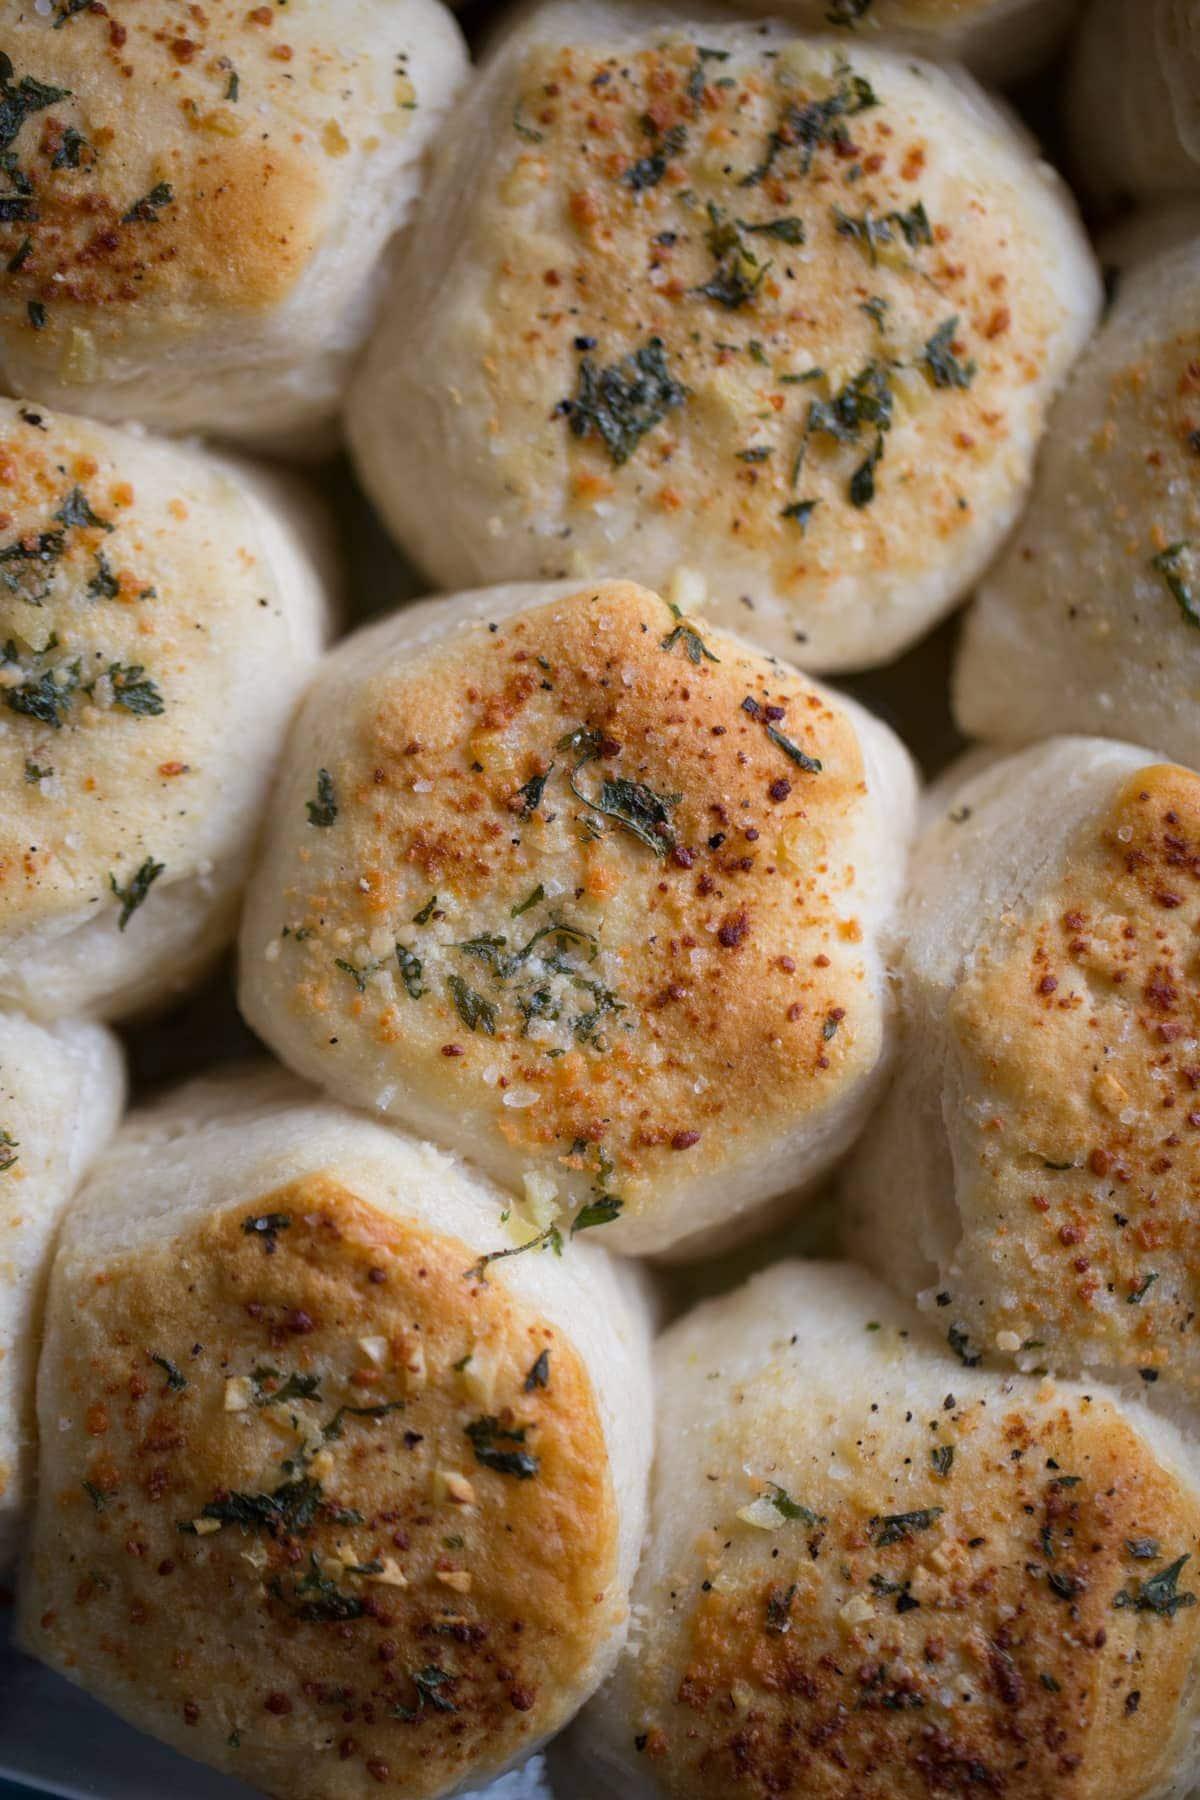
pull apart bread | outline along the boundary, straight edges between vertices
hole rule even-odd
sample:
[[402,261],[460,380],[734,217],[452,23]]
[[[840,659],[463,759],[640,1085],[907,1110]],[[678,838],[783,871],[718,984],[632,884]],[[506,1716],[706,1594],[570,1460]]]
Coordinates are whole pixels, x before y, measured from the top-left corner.
[[46,1019],[74,1012],[118,1016],[156,1004],[193,982],[232,935],[245,874],[293,706],[321,650],[329,625],[323,550],[310,496],[279,478],[212,455],[0,399],[0,1001]]
[[636,1272],[588,1245],[504,1259],[498,1195],[444,1154],[317,1098],[278,1073],[242,1074],[194,1085],[128,1122],[66,1218],[55,1262],[40,1383],[42,1442],[38,1508],[21,1598],[24,1644],[143,1730],[284,1800],[358,1800],[383,1788],[428,1800],[486,1781],[566,1721],[611,1665],[627,1625],[628,1593],[642,1537],[652,1411],[647,1302]]
[[366,486],[408,553],[445,590],[507,580],[628,576],[665,591],[686,569],[713,620],[819,672],[886,662],[967,594],[1011,529],[1024,498],[1048,403],[1092,329],[1101,293],[1093,258],[1066,191],[1015,122],[967,76],[879,46],[868,36],[803,38],[784,25],[724,21],[658,7],[566,3],[535,11],[492,52],[469,111],[446,127],[428,192],[349,403],[348,430]]
[[965,1368],[929,1338],[915,1313],[851,1267],[785,1262],[677,1322],[657,1347],[660,1429],[648,1538],[634,1591],[635,1627],[614,1676],[551,1755],[560,1792],[604,1800],[930,1800],[931,1796],[1003,1795],[1009,1800],[1184,1800],[1197,1777],[1195,1664],[1200,1651],[1200,1495],[1194,1442],[1138,1404],[1100,1389]]
[[423,154],[462,82],[467,60],[458,27],[439,0],[292,0],[288,6],[221,0],[186,7],[171,0],[106,0],[106,5],[33,3],[6,6],[0,61],[0,152],[5,155],[9,185],[0,217],[0,389],[109,421],[133,418],[166,430],[193,430],[310,453],[330,442],[351,363],[369,328],[392,241],[407,219],[419,190]]
[[1149,1391],[1160,1380],[1194,1399],[1200,1390],[1195,1207],[1200,1178],[1200,964],[1200,776],[1135,747],[1096,739],[1062,739],[951,774],[936,794],[936,814],[915,847],[900,969],[905,1030],[896,1083],[844,1177],[854,1252],[926,1309],[939,1332],[969,1361],[998,1354],[1025,1367],[1118,1374]]
[[344,1101],[383,1113],[467,1156],[525,1200],[526,1234],[605,1225],[604,1243],[624,1251],[693,1255],[763,1225],[765,1204],[810,1187],[855,1137],[879,1091],[891,1043],[886,944],[903,874],[915,792],[910,761],[896,738],[861,708],[633,584],[605,583],[577,591],[527,587],[470,594],[415,607],[349,639],[326,664],[297,720],[248,901],[241,939],[241,1003],[247,1020],[285,1062]]

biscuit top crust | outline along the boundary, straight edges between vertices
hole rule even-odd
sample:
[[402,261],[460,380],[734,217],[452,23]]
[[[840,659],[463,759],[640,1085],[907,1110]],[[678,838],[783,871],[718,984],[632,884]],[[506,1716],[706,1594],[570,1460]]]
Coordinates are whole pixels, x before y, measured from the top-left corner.
[[[1200,1506],[1111,1405],[1030,1384],[1022,1397],[947,1365],[945,1398],[905,1375],[908,1333],[867,1321],[880,1357],[877,1382],[843,1402],[818,1372],[801,1407],[775,1404],[770,1376],[731,1383],[724,1420],[692,1449],[699,1529],[636,1595],[645,1626],[632,1675],[634,1744],[664,1794],[684,1800],[919,1800],[986,1795],[1012,1800],[1098,1800],[1149,1793],[1171,1763],[1200,1634],[1192,1574],[1200,1541]],[[681,1505],[677,1483],[655,1503],[664,1512]]]
[[977,952],[951,1003],[951,1025],[972,1095],[959,1126],[968,1139],[957,1163],[964,1236],[944,1277],[961,1321],[977,1347],[991,1347],[999,1333],[1025,1348],[1028,1363],[1054,1362],[1059,1345],[1087,1361],[1200,1383],[1194,1295],[1200,1271],[1193,1216],[1200,1164],[1200,776],[1176,766],[1158,765],[1136,772],[1072,844],[1062,877],[1035,907],[1004,916]]
[[566,1196],[577,1226],[644,1210],[661,1188],[731,1164],[773,1134],[826,1107],[878,1059],[882,1024],[875,958],[862,917],[872,836],[861,752],[851,720],[801,678],[629,584],[603,584],[414,653],[313,697],[300,732],[313,764],[274,856],[278,914],[262,980],[279,986],[279,1005],[344,1093],[351,1068],[363,1095],[419,1122],[442,1117],[477,1128],[471,1154],[510,1177],[524,1171],[536,1221],[548,1228]]
[[624,1603],[615,1592],[617,1510],[591,1381],[571,1343],[492,1278],[470,1273],[473,1256],[462,1242],[380,1213],[326,1173],[217,1213],[182,1237],[96,1263],[80,1255],[58,1274],[54,1409],[70,1426],[51,1448],[36,1565],[41,1645],[60,1665],[87,1664],[93,1689],[203,1759],[279,1794],[306,1792],[318,1797],[372,1792],[370,1779],[417,1797],[441,1793],[476,1767],[485,1773],[555,1726]]
[[[215,793],[219,763],[228,768],[230,724],[255,708],[253,693],[271,657],[290,657],[290,629],[248,508],[229,475],[166,450],[29,405],[0,400],[0,933],[15,933],[52,917],[142,904],[152,881],[165,872],[164,887],[240,835],[240,817],[255,791]],[[246,745],[259,755],[261,734],[250,725]]]
[[388,92],[380,93],[379,56],[345,42],[327,9],[247,5],[244,0],[213,0],[181,6],[157,0],[108,0],[104,6],[57,0],[52,21],[28,5],[7,23],[0,73],[0,149],[7,154],[7,195],[0,196],[0,263],[7,271],[0,300],[0,330],[22,333],[23,352],[37,351],[58,380],[93,379],[107,346],[133,333],[185,336],[221,313],[252,316],[277,306],[290,294],[337,213],[347,184],[378,140],[408,130],[417,98],[402,59]]
[[[785,597],[837,579],[919,571],[952,549],[1023,475],[1016,444],[1028,438],[1067,312],[1045,278],[1048,243],[1015,181],[1023,152],[974,120],[970,103],[943,74],[847,42],[715,30],[710,45],[671,31],[640,45],[532,45],[512,74],[499,153],[483,175],[478,255],[492,275],[486,304],[464,332],[492,402],[487,456],[535,528],[549,536],[548,506],[582,517],[634,499],[654,518],[687,520],[698,569],[704,542],[760,559],[764,581]],[[569,564],[571,546],[555,528],[545,573]]]

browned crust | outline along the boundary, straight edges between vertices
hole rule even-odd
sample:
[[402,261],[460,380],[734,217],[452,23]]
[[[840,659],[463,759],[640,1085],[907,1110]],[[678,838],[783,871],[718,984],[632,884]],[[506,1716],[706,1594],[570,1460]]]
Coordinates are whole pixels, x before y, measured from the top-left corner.
[[[537,470],[561,448],[568,517],[582,518],[634,492],[652,520],[690,514],[740,553],[757,553],[776,591],[795,594],[817,581],[885,575],[953,552],[1008,472],[1013,444],[1064,322],[1000,182],[964,182],[952,207],[932,208],[928,240],[908,244],[895,222],[955,176],[913,98],[889,93],[887,73],[875,76],[879,105],[851,113],[806,163],[794,117],[837,93],[832,50],[813,55],[812,78],[783,81],[778,44],[767,57],[741,50],[722,62],[679,34],[638,50],[534,47],[518,75],[520,155],[513,173],[498,176],[485,253],[495,264],[477,373],[494,403],[489,425],[515,493],[529,493],[528,517],[539,520],[547,498]],[[618,364],[656,336],[662,340],[672,376],[689,392],[617,467],[598,434],[575,435],[580,367]],[[898,428],[880,437],[875,500],[853,502],[850,479],[877,446],[873,422],[844,442],[804,431],[812,403],[825,403],[865,368],[889,368]],[[744,280],[726,300],[705,296],[722,263],[708,240],[711,204],[725,226],[803,220],[804,248],[743,230]],[[923,347],[946,326],[965,380],[931,385]],[[890,241],[871,244],[838,226],[837,214],[883,221]],[[802,498],[820,503],[803,526],[785,510]],[[755,182],[775,133],[784,140],[766,175]],[[887,309],[882,329],[867,309],[882,300]],[[964,130],[958,146],[986,159]],[[529,461],[528,442],[539,443],[539,466]]]
[[[860,830],[866,780],[853,724],[796,676],[698,624],[720,661],[689,660],[666,605],[641,588],[613,583],[534,610],[396,666],[367,688],[351,752],[340,756],[313,742],[312,762],[329,766],[341,808],[333,829],[304,837],[279,898],[293,1015],[332,1058],[365,1032],[400,1075],[437,1088],[439,1105],[501,1132],[508,1145],[584,1189],[604,1164],[633,1209],[660,1179],[715,1167],[743,1141],[826,1106],[877,1059],[881,1024],[864,943],[868,927],[855,913],[851,834]],[[431,945],[489,930],[512,950],[557,919],[592,932],[610,964],[567,942],[566,957],[620,1000],[586,1037],[565,1025],[543,1043],[526,1027],[513,982],[494,981],[480,958],[448,949],[442,965],[497,1006],[493,1033],[466,1027],[443,974],[431,975]],[[598,836],[566,777],[578,758],[562,740],[583,725],[601,736],[603,752],[577,772],[577,786],[593,795],[607,777],[635,780],[679,800],[670,813],[674,847],[661,855],[605,818]],[[384,999],[372,978],[361,995],[343,963],[383,925],[424,959],[423,995]],[[803,770],[768,735],[775,728],[823,767]],[[560,895],[513,916],[539,884],[554,879]],[[438,891],[454,909],[410,924]],[[538,806],[527,812],[521,789],[547,775]],[[564,1004],[573,1017],[596,1003],[584,989]],[[536,1105],[506,1107],[509,1089],[537,1093]]]
[[[981,1402],[955,1403],[951,1395],[936,1420],[919,1419],[871,1470],[873,1419],[861,1438],[868,1472],[851,1498],[817,1466],[802,1499],[825,1516],[815,1528],[799,1522],[773,1534],[732,1583],[721,1571],[730,1542],[746,1532],[726,1519],[700,1538],[694,1567],[677,1571],[672,1596],[682,1660],[649,1652],[639,1660],[637,1742],[666,1794],[688,1800],[960,1800],[1003,1795],[1003,1800],[1098,1800],[1147,1794],[1170,1766],[1182,1701],[1191,1694],[1200,1615],[1190,1601],[1172,1616],[1113,1603],[1200,1541],[1200,1509],[1111,1408],[1058,1407],[1047,1424],[1016,1404],[989,1419]],[[946,1479],[930,1473],[927,1494],[904,1503],[943,1508],[941,1517],[879,1548],[880,1517],[894,1510],[887,1469],[929,1463],[931,1448],[952,1446],[955,1458]],[[865,1598],[869,1625],[844,1610],[855,1597]],[[1143,1560],[1129,1550],[1147,1539],[1156,1549]],[[1178,1583],[1179,1594],[1190,1593],[1192,1562]]]
[[977,1283],[986,1297],[978,1315],[984,1340],[1014,1322],[997,1300],[997,1290],[1017,1292],[1021,1334],[1103,1361],[1197,1380],[1194,1291],[1200,1271],[1193,1213],[1200,1168],[1200,988],[1200,777],[1165,764],[1137,772],[1073,845],[1064,877],[1033,913],[1006,919],[955,996],[951,1016],[959,1048],[987,1103],[972,1162],[959,1175],[965,1222],[965,1297]]
[[[56,1294],[63,1327],[52,1410],[74,1423],[52,1452],[34,1565],[37,1650],[159,1735],[278,1794],[339,1796],[373,1791],[374,1781],[419,1797],[443,1791],[475,1765],[501,1762],[553,1725],[613,1624],[616,1521],[603,1435],[589,1379],[570,1343],[499,1284],[464,1277],[473,1258],[463,1243],[382,1214],[321,1174],[212,1217],[177,1240],[108,1260]],[[316,1516],[289,1529],[227,1523],[199,1536],[188,1525],[236,1494],[274,1493],[282,1482],[319,1481]],[[523,1479],[478,1462],[464,1426],[484,1413],[527,1438],[497,1438],[498,1447],[532,1452],[537,1475]],[[290,1376],[319,1378],[315,1396],[226,1411],[226,1381],[270,1366],[269,1392]],[[494,1373],[494,1399],[473,1398],[457,1365],[471,1352]],[[404,1588],[350,1572],[380,1560],[404,1572]],[[394,1404],[403,1407],[376,1419],[349,1414],[330,1432],[339,1407]],[[466,1504],[443,1491],[437,1470],[467,1479]],[[386,1340],[385,1364],[362,1350],[362,1337]],[[548,1386],[525,1386],[545,1350]],[[432,1669],[423,1700],[411,1676]],[[167,1362],[187,1384],[173,1390]],[[335,1616],[305,1617],[313,1604]]]
[[[285,300],[305,267],[323,229],[330,194],[321,152],[309,141],[315,84],[338,74],[340,92],[353,98],[359,80],[334,47],[294,46],[279,10],[218,0],[182,9],[148,0],[111,0],[72,15],[64,28],[48,31],[34,20],[13,26],[4,44],[14,66],[14,86],[27,78],[68,92],[27,116],[11,146],[30,195],[17,217],[0,223],[0,266],[7,266],[0,299],[0,327],[20,333],[26,349],[64,363],[67,376],[86,377],[71,331],[82,324],[101,345],[135,328],[184,334],[215,309],[235,314],[261,313]],[[37,331],[29,315],[30,304],[45,308],[45,325]],[[165,183],[171,198],[156,206],[145,203]]]

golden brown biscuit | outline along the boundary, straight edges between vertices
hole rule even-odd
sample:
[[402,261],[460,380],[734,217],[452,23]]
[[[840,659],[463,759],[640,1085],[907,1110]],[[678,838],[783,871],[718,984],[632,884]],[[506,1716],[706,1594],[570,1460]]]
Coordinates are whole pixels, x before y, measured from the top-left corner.
[[962,596],[1004,540],[1023,498],[1047,403],[1092,327],[1100,294],[1093,262],[1065,191],[1012,124],[966,77],[856,39],[799,38],[779,24],[728,23],[667,8],[562,3],[540,9],[493,53],[470,112],[447,128],[430,192],[350,402],[349,429],[364,481],[403,545],[443,589],[516,579],[625,577],[631,569],[660,589],[686,568],[713,618],[818,671],[887,661]]
[[39,1511],[22,1595],[26,1645],[134,1722],[186,1752],[281,1796],[337,1800],[386,1788],[431,1800],[526,1754],[576,1708],[611,1663],[626,1624],[628,1588],[641,1534],[650,1413],[644,1303],[632,1277],[589,1248],[500,1260],[499,1197],[444,1156],[268,1076],[189,1088],[167,1107],[133,1117],[68,1217],[55,1265],[41,1378],[43,1436]]
[[1200,923],[1200,777],[1132,747],[1100,740],[1059,739],[944,785],[937,817],[915,846],[901,967],[905,1028],[898,1079],[846,1176],[853,1246],[971,1356],[998,1351],[1031,1368],[1100,1369],[1198,1391],[1200,1372],[1194,1293],[1198,1270],[1192,1206],[1200,1179],[1197,946]]
[[1143,1408],[1101,1391],[965,1369],[926,1338],[918,1319],[874,1282],[844,1265],[780,1264],[731,1296],[705,1304],[671,1329],[659,1346],[660,1436],[648,1539],[634,1592],[636,1628],[615,1675],[553,1754],[566,1792],[610,1800],[931,1800],[935,1796],[1002,1795],[1008,1800],[1180,1800],[1194,1780],[1200,1509],[1194,1447]]
[[36,407],[0,400],[0,1000],[44,1018],[85,1011],[111,1016],[150,1004],[186,986],[229,937],[244,873],[289,714],[326,634],[327,602],[312,527],[312,498],[250,468]]
[[34,1381],[42,1324],[42,1308],[54,1237],[62,1210],[94,1157],[116,1125],[123,1097],[123,1062],[115,1040],[102,1027],[71,1021],[43,1028],[13,1012],[0,1012],[0,1569],[15,1552],[30,1495],[35,1458]]
[[0,380],[4,389],[96,416],[313,448],[314,432],[328,434],[352,356],[368,325],[383,252],[416,198],[421,154],[466,71],[461,36],[439,0],[295,0],[286,8],[227,0],[186,7],[159,0],[109,0],[104,6],[58,0],[7,8],[0,74],[0,150],[8,160],[0,216]]
[[812,1183],[856,1134],[877,1091],[888,1049],[889,1000],[881,946],[902,872],[912,804],[912,771],[898,740],[860,709],[632,584],[608,583],[548,600],[545,588],[486,591],[408,611],[355,637],[329,662],[298,719],[243,925],[241,1000],[248,1021],[293,1067],[348,1102],[387,1113],[467,1156],[525,1196],[538,1229],[605,1224],[605,1242],[625,1250],[678,1252],[744,1233],[762,1202]]

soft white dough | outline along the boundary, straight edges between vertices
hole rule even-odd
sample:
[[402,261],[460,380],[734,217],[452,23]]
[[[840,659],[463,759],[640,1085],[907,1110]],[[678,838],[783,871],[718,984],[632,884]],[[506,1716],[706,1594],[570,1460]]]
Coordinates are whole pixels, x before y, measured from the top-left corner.
[[1194,1668],[1200,1617],[1182,1596],[1167,1618],[1136,1604],[1147,1580],[1183,1554],[1185,1578],[1200,1549],[1200,1463],[1193,1438],[1113,1392],[962,1367],[882,1285],[846,1264],[782,1263],[675,1323],[657,1345],[659,1432],[647,1541],[634,1590],[635,1626],[615,1673],[549,1755],[557,1791],[594,1800],[760,1800],[768,1794],[832,1800],[854,1793],[910,1795],[959,1791],[1104,1794],[1110,1800],[1183,1800],[1197,1774]]
[[[1200,347],[1200,237],[1194,236],[1142,261],[1132,240],[1115,305],[1052,411],[1030,506],[1003,555],[985,578],[967,618],[954,677],[954,707],[966,734],[1010,746],[1068,730],[1137,741],[1192,766],[1200,766],[1200,479],[1200,386],[1195,373]],[[1144,243],[1169,242],[1177,224],[1159,224]]]
[[842,1176],[848,1248],[972,1350],[1062,1372],[1101,1371],[1163,1394],[1195,1395],[1200,1377],[1190,1309],[1196,1266],[1191,1206],[1200,1171],[1200,1137],[1190,1045],[1197,1027],[1194,937],[1200,917],[1200,777],[1134,746],[1100,739],[1060,738],[1007,758],[977,752],[946,775],[929,796],[926,824],[914,848],[899,967],[903,1028],[895,1083]]
[[232,936],[244,876],[291,711],[329,632],[329,557],[320,509],[299,483],[206,452],[0,399],[0,457],[7,475],[0,589],[0,1001],[45,1019],[76,1012],[115,1017],[157,1004],[188,987]]
[[1066,116],[1075,174],[1082,188],[1102,203],[1200,191],[1200,100],[1196,99],[1200,69],[1200,7],[1192,0],[1091,0],[1076,39],[1068,82]]
[[490,582],[629,576],[666,592],[682,577],[715,621],[817,671],[867,666],[890,659],[964,597],[1020,513],[1047,404],[1094,325],[1100,296],[1097,268],[1067,192],[1012,116],[961,70],[921,62],[867,33],[798,37],[792,27],[675,9],[568,0],[526,12],[490,51],[471,103],[441,136],[430,186],[348,403],[348,434],[365,485],[403,547],[444,590]]
[[[694,1257],[742,1239],[814,1187],[862,1128],[880,1090],[891,1053],[890,934],[914,815],[915,771],[899,740],[866,710],[631,583],[514,586],[425,602],[357,633],[326,662],[298,716],[247,901],[240,941],[240,1002],[246,1019],[285,1062],[345,1102],[374,1110],[459,1152],[515,1191],[536,1230],[567,1226],[597,1200],[620,1200],[602,1238],[623,1253]],[[623,829],[619,783],[635,799],[667,795],[662,839]],[[596,765],[617,784],[617,821],[582,804],[597,789]],[[590,761],[565,747],[581,729],[598,734]]]
[[53,1246],[61,1214],[91,1162],[116,1126],[124,1095],[123,1061],[116,1040],[100,1025],[70,1021],[42,1027],[12,1012],[0,1011],[0,1571],[16,1553],[31,1496],[36,1455],[35,1372],[43,1325],[43,1305]]
[[[40,1394],[52,1441],[44,1443],[38,1516],[23,1589],[24,1643],[140,1727],[275,1794],[334,1800],[370,1795],[382,1764],[423,1800],[472,1787],[530,1753],[571,1715],[611,1667],[628,1626],[628,1592],[642,1539],[652,1435],[651,1295],[638,1270],[587,1244],[504,1257],[471,1274],[473,1258],[513,1248],[505,1197],[448,1155],[329,1102],[278,1070],[243,1068],[191,1084],[129,1120],[88,1182],[56,1258]],[[266,1575],[276,1536],[236,1524],[181,1535],[174,1515],[237,1486],[305,1480],[336,1493],[344,1519],[301,1516],[291,1530],[311,1566],[376,1606],[332,1615],[355,1621],[355,1631],[337,1634],[292,1588],[286,1556]],[[79,1561],[110,1592],[140,1578],[103,1521],[137,1516],[141,1532],[175,1563],[171,1617],[157,1611],[129,1664],[112,1660],[97,1606],[56,1623],[49,1597]],[[98,1369],[144,1370],[151,1391],[95,1446],[82,1427],[108,1388]],[[412,1671],[430,1665],[456,1701],[429,1712],[445,1728],[435,1744],[395,1723]],[[148,1406],[158,1419],[168,1500],[148,1510],[137,1486]],[[376,1711],[356,1716],[352,1748],[323,1691],[345,1677],[361,1693],[391,1683]],[[493,1429],[500,1456],[533,1453],[533,1473],[506,1471],[469,1447],[470,1417]],[[98,1467],[112,1472],[99,1515],[63,1502]],[[315,1372],[288,1405],[268,1413],[270,1386],[298,1368]],[[202,1718],[183,1721],[181,1707],[204,1672]],[[183,1666],[164,1652],[179,1628],[192,1646]],[[271,1627],[277,1601],[297,1615],[283,1637]],[[242,1298],[279,1290],[291,1312]],[[260,1690],[286,1693],[289,1705],[263,1708]],[[438,1584],[445,1570],[466,1571],[465,1585]]]
[[37,81],[51,96],[19,116],[11,153],[38,200],[0,226],[0,388],[110,421],[133,418],[171,432],[198,430],[312,457],[331,445],[350,366],[369,329],[395,241],[419,194],[425,151],[464,81],[468,62],[460,29],[440,0],[292,0],[285,10],[228,0],[183,9],[167,0],[110,0],[105,9],[73,6],[62,24],[39,4],[9,9],[4,42],[14,85]]

